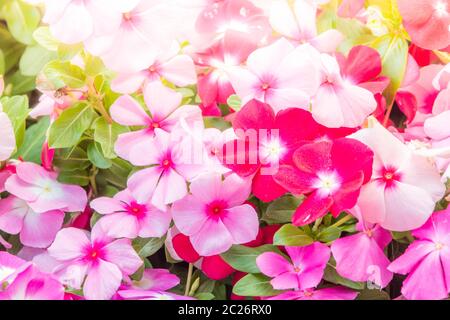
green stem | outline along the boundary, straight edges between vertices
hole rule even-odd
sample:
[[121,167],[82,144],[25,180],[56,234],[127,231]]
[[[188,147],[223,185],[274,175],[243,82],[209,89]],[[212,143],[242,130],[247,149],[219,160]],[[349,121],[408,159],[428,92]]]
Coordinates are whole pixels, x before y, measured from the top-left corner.
[[187,278],[185,292],[185,296],[189,296],[188,295],[190,291],[191,281],[192,281],[193,267],[194,267],[192,263],[189,263],[189,266]]
[[316,220],[312,229],[313,232],[316,232],[318,229],[323,219],[324,218],[320,218]]
[[353,218],[353,216],[349,215],[346,216],[335,223],[330,227],[338,227],[344,224]]

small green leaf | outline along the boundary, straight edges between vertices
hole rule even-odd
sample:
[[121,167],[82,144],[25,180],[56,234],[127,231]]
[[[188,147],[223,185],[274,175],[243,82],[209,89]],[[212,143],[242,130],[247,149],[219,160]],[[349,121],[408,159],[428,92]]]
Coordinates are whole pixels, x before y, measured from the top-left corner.
[[25,76],[35,76],[39,74],[39,73],[46,64],[56,58],[55,53],[47,50],[39,45],[28,46],[22,56],[19,64],[21,73]]
[[261,274],[248,274],[236,283],[233,288],[233,293],[237,295],[244,296],[252,297],[257,296],[275,296],[283,292],[278,290],[273,289],[272,285],[270,283],[271,279]]
[[382,290],[376,289],[368,289],[366,288],[360,292],[357,298],[357,300],[390,300],[390,297],[388,293]]
[[88,145],[87,152],[88,157],[91,162],[98,168],[103,169],[107,169],[111,167],[112,165],[112,161],[104,157],[99,144],[94,142],[93,142]]
[[21,95],[26,94],[34,90],[36,86],[36,82],[35,81],[36,77],[32,76],[25,76],[21,74],[20,70],[18,70],[6,78],[6,82],[13,87],[12,88],[10,92],[10,95]]
[[49,127],[50,121],[48,117],[44,117],[35,124],[29,127],[26,131],[25,135],[24,142],[20,148],[19,148],[14,157],[16,158],[21,157],[23,160],[36,163],[41,165],[41,154],[42,146],[45,141],[46,137],[46,133]]
[[104,156],[109,159],[113,159],[117,157],[114,151],[114,145],[116,141],[119,134],[127,132],[129,130],[125,127],[123,127],[116,123],[109,124],[104,118],[98,118],[93,125],[94,133],[94,140],[100,144]]
[[68,148],[77,144],[83,134],[90,126],[92,122],[97,115],[93,109],[88,105],[84,103],[80,103],[64,111],[60,116],[52,125],[50,129],[49,142],[50,147],[55,148]]
[[317,236],[317,240],[321,242],[327,243],[335,240],[339,238],[341,234],[342,230],[338,227],[330,226],[321,230]]
[[292,221],[292,216],[294,212],[301,203],[303,199],[294,197],[295,196],[284,196],[270,203],[263,215],[261,219],[269,224],[282,224],[287,223]]
[[274,245],[289,246],[305,246],[313,243],[315,241],[301,229],[291,224],[286,224],[281,227],[274,235]]
[[29,112],[28,97],[26,96],[15,96],[11,97],[4,97],[0,99],[0,103],[1,103],[3,107],[3,111],[7,114],[13,125],[16,138],[17,147],[21,145],[23,141],[25,133],[25,122]]
[[24,44],[29,45],[33,44],[34,41],[33,36],[34,31],[38,26],[40,22],[40,13],[38,8],[34,6],[28,4],[20,0],[8,0],[2,8],[2,15],[6,20],[8,28],[15,39]]
[[259,247],[253,248],[240,245],[234,245],[231,249],[221,255],[222,258],[235,269],[243,272],[250,273],[260,273],[260,271],[256,264],[256,258],[260,255],[265,252],[275,252],[280,253],[276,247],[272,245],[264,245]]
[[164,239],[162,238],[139,238],[134,241],[134,242],[133,246],[139,255],[139,256],[144,258],[147,257],[151,256],[155,253],[160,249],[161,249],[164,244]]
[[228,106],[234,110],[236,112],[240,110],[242,106],[242,101],[240,97],[236,95],[231,95],[227,100],[227,102]]
[[88,158],[87,154],[81,147],[75,147],[70,149],[60,149],[56,150],[54,159],[53,164],[58,168],[63,171],[74,171],[78,169],[87,169],[91,164]]
[[85,170],[76,170],[72,171],[63,171],[59,173],[58,180],[59,182],[67,184],[72,184],[76,185],[83,186],[83,187],[89,185],[90,180],[89,179],[89,175],[87,171]]
[[59,43],[59,41],[53,37],[48,26],[41,26],[34,31],[33,36],[33,37],[38,44],[44,48],[50,51],[57,51]]
[[83,70],[79,67],[70,63],[69,61],[55,61],[50,62],[44,67],[43,72],[49,81],[58,89],[67,86],[71,88],[82,88],[85,84],[86,76]]

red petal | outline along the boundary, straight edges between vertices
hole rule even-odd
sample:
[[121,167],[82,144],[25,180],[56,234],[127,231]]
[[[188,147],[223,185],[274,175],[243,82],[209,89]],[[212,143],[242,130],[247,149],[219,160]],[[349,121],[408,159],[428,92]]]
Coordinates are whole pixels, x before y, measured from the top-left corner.
[[327,214],[333,203],[333,201],[331,197],[322,198],[317,195],[317,193],[313,193],[299,206],[294,214],[293,219],[293,224],[297,226],[301,226],[306,225]]
[[252,190],[253,193],[256,197],[264,202],[269,202],[274,200],[286,193],[286,189],[281,186],[274,180],[273,176],[267,175],[261,175],[259,171],[253,179]]
[[200,256],[193,247],[188,236],[185,235],[180,233],[173,237],[172,241],[175,252],[177,253],[180,258],[189,263],[194,263],[200,259]]
[[204,274],[209,278],[213,280],[221,280],[227,277],[232,274],[235,270],[222,259],[219,254],[214,256],[204,257],[202,263],[201,268]]

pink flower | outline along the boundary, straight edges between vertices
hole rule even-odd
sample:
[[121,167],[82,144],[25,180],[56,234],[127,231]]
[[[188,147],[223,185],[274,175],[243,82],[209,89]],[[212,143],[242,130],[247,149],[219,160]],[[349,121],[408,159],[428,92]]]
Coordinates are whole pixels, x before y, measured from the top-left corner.
[[[375,74],[377,64],[377,59],[378,55],[374,55],[372,61],[373,65],[371,67],[361,64],[358,65],[359,70],[348,61],[346,66],[347,74],[351,72],[351,77],[342,76],[340,67],[336,58],[329,55],[311,51],[314,57],[312,60],[317,64],[320,71],[320,85],[312,102],[312,113],[315,120],[321,124],[331,128],[346,127],[356,127],[361,126],[366,118],[375,111],[377,104],[372,92],[357,84],[362,80],[369,80],[372,73]],[[354,59],[350,55],[348,59]]]
[[0,300],[64,300],[64,288],[62,284],[51,275],[40,272],[34,265],[30,264],[26,268],[17,274],[12,282],[7,284],[5,289],[0,292]]
[[342,138],[332,141],[321,141],[304,145],[295,151],[292,165],[281,165],[275,179],[278,183],[295,195],[307,194],[308,196],[297,209],[293,217],[293,224],[298,225],[306,225],[325,215],[330,211],[336,217],[344,210],[354,207],[360,193],[361,186],[370,180],[373,157],[373,152],[365,145],[354,139]]
[[183,234],[189,236],[193,247],[202,256],[210,256],[225,252],[234,244],[242,244],[254,240],[258,232],[258,217],[253,207],[244,203],[250,195],[250,181],[243,180],[236,175],[231,175],[223,180],[220,174],[207,174],[199,177],[193,181],[190,186],[191,194],[174,203],[172,207],[172,212],[175,225]]
[[391,242],[392,238],[390,233],[382,228],[378,225],[365,224],[360,222],[357,226],[359,232],[353,235],[345,237],[335,240],[331,246],[331,251],[336,261],[336,269],[339,274],[344,277],[351,280],[361,282],[371,281],[382,288],[386,287],[392,279],[393,275],[387,268],[390,262],[384,254],[385,247]]
[[16,148],[16,142],[14,130],[12,123],[7,114],[3,112],[1,103],[0,106],[0,135],[2,138],[0,142],[0,161],[4,161],[8,159],[13,153]]
[[257,257],[256,263],[261,272],[266,275],[273,278],[270,283],[274,289],[281,290],[290,289],[303,290],[316,287],[320,282],[323,276],[323,272],[330,257],[330,250],[326,245],[316,242],[310,245],[302,247],[284,247],[292,261],[287,260],[282,256],[273,252],[265,252]]
[[5,166],[5,167],[0,169],[0,193],[5,191],[5,184],[9,177],[14,174],[16,173],[15,165],[13,164],[8,164],[8,162]]
[[74,212],[83,211],[87,203],[87,196],[85,190],[78,186],[68,185],[59,183],[56,179],[58,173],[47,171],[38,165],[33,163],[22,162],[16,166],[16,174],[12,175],[6,182],[5,187],[8,192],[21,199],[26,201],[33,211],[39,213],[57,210],[62,210],[68,212]]
[[[175,39],[176,26],[171,15],[171,6],[166,2],[141,0],[123,1],[117,6],[121,14],[118,26],[113,20],[110,32],[101,33],[97,36],[91,37],[85,41],[85,45],[88,51],[95,55],[100,56],[107,67],[115,71],[123,73],[131,73],[138,72],[147,68],[152,65],[159,53],[169,49]],[[104,6],[109,6],[109,3]]]
[[169,212],[163,212],[148,204],[140,203],[134,199],[130,191],[126,189],[116,194],[113,198],[102,197],[91,201],[91,207],[96,211],[103,215],[99,222],[110,236],[117,238],[123,237],[133,239],[139,236],[143,238],[154,237],[162,237],[168,230],[171,220],[171,216]]
[[226,103],[229,96],[235,93],[228,76],[226,72],[227,68],[234,66],[238,66],[245,62],[249,54],[257,48],[253,38],[238,32],[227,32],[222,39],[209,48],[199,53],[194,54],[197,65],[206,69],[200,75],[198,81],[198,93],[202,101],[205,106],[210,106],[216,103]]
[[273,176],[276,172],[280,164],[291,162],[291,158],[294,151],[303,144],[325,137],[342,136],[352,132],[344,128],[337,130],[324,127],[315,122],[309,112],[298,108],[290,108],[279,112],[275,114],[269,105],[254,100],[247,103],[236,115],[233,121],[233,127],[239,139],[227,143],[223,149],[223,164],[241,176],[246,177],[254,175],[252,189],[253,195],[266,202],[271,201],[286,193],[286,189],[273,180]]
[[20,271],[27,267],[29,263],[14,255],[8,253],[4,251],[0,251],[0,283],[11,283]]
[[316,65],[311,59],[312,55],[308,52],[315,49],[306,44],[295,48],[286,38],[282,38],[268,46],[257,50],[250,54],[247,60],[247,68],[241,67],[231,67],[227,68],[227,73],[234,89],[244,105],[253,99],[269,104],[276,112],[287,108],[294,107],[308,109],[310,102],[310,97],[315,94],[320,83],[319,74]]
[[166,87],[159,82],[152,82],[145,87],[144,92],[144,97],[149,113],[135,99],[128,95],[121,96],[111,107],[110,111],[113,119],[120,124],[126,126],[143,126],[144,128],[140,130],[122,134],[118,138],[115,145],[115,152],[121,157],[130,161],[130,153],[135,146],[152,138],[155,136],[155,129],[159,129],[170,132],[180,119],[184,119],[188,124],[193,124],[197,122],[202,122],[201,111],[197,106],[183,106],[179,107],[182,100],[182,95],[175,91]]
[[59,273],[61,279],[70,286],[76,289],[80,288],[84,280],[83,292],[86,299],[95,300],[99,300],[108,299],[112,297],[119,287],[123,278],[136,272],[138,268],[142,265],[142,261],[134,250],[129,239],[122,239],[114,240],[105,234],[100,225],[96,225],[93,229],[91,234],[83,230],[72,228],[67,228],[59,231],[54,242],[48,249],[48,254],[62,264],[54,271]]
[[333,53],[344,38],[340,32],[334,29],[330,29],[318,35],[316,25],[316,16],[318,9],[318,5],[329,1],[299,0],[293,1],[283,0],[274,3],[270,10],[270,22],[274,30],[283,36],[294,41],[298,44],[308,42],[322,52]]
[[150,203],[160,210],[166,211],[166,206],[184,197],[187,193],[187,187],[186,183],[204,171],[203,164],[203,154],[200,154],[203,149],[203,142],[191,141],[190,137],[182,137],[185,132],[180,129],[174,130],[170,134],[158,128],[155,131],[155,139],[151,139],[142,143],[137,147],[133,148],[130,154],[130,160],[132,164],[139,166],[151,166],[132,175],[128,181],[128,187],[135,199],[140,203]]
[[417,239],[408,247],[404,254],[391,263],[389,267],[390,271],[408,275],[402,286],[402,293],[405,298],[414,300],[421,299],[446,299],[450,292],[450,223],[450,210],[435,212],[427,222],[421,227],[412,232],[413,236]]
[[180,283],[180,279],[176,275],[172,274],[166,269],[146,269],[141,280],[133,283],[132,285],[123,287],[118,292],[119,297],[123,299],[140,300],[194,300],[190,297],[182,296],[166,291],[176,286]]
[[420,227],[431,215],[435,207],[435,203],[443,197],[446,188],[441,181],[437,169],[425,158],[417,155],[375,120],[371,128],[361,130],[351,136],[369,146],[375,154],[373,165],[373,172],[371,181],[362,187],[360,196],[357,203],[364,220],[371,223],[377,223],[385,229],[395,231],[405,231]]
[[354,300],[357,296],[359,292],[352,291],[347,288],[342,287],[338,286],[339,287],[332,287],[315,290],[311,289],[303,291],[300,290],[296,291],[289,291],[273,297],[267,298],[267,300]]
[[450,0],[398,0],[398,8],[403,19],[403,24],[411,37],[413,43],[423,48],[432,50],[439,49],[444,49],[450,45],[450,33],[448,28],[450,24]]
[[65,215],[63,211],[59,210],[51,210],[43,212],[35,212],[26,201],[13,196],[0,200],[0,230],[4,231],[10,234],[20,234],[20,240],[23,245],[38,248],[47,248],[53,241],[57,232],[61,229]]
[[197,79],[195,67],[192,58],[184,54],[179,54],[180,48],[176,41],[172,46],[169,51],[160,53],[155,59],[153,63],[146,68],[136,73],[121,73],[112,81],[111,88],[115,91],[120,93],[129,94],[136,92],[142,87],[154,81],[159,81],[163,78],[180,87],[195,84]]
[[120,0],[115,0],[111,1],[105,0],[89,0],[85,1],[71,0],[44,0],[45,6],[45,11],[44,22],[49,24],[52,34],[59,40],[64,43],[73,44],[86,40],[94,34],[103,34],[115,30],[119,25],[121,21],[121,14],[120,9],[127,9],[126,1]]

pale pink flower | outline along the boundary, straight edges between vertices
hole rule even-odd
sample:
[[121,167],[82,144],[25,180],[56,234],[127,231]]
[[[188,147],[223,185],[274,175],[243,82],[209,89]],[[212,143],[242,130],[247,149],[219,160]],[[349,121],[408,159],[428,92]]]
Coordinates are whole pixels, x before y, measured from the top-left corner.
[[39,213],[55,210],[62,210],[68,212],[74,212],[83,211],[87,203],[87,196],[85,190],[78,186],[59,183],[57,180],[57,173],[48,171],[36,164],[24,162],[16,165],[16,174],[9,177],[4,186],[8,192],[21,199],[26,201],[33,211]]
[[313,288],[319,284],[323,276],[324,270],[330,257],[330,250],[326,245],[316,242],[310,245],[301,247],[285,247],[291,261],[289,261],[284,257],[277,253],[271,252],[265,252],[257,257],[256,263],[261,272],[267,276],[273,278],[270,282],[273,288],[279,290],[291,289],[302,290]]
[[118,123],[125,126],[143,126],[143,129],[119,135],[115,145],[115,152],[121,157],[130,161],[130,154],[135,146],[141,143],[152,139],[155,135],[155,129],[158,129],[170,132],[181,118],[188,124],[202,123],[201,109],[196,106],[185,105],[180,107],[182,99],[182,95],[169,88],[166,87],[159,82],[152,82],[145,87],[144,92],[144,98],[147,108],[142,107],[135,99],[128,95],[124,95],[117,99],[110,109],[111,117]]
[[172,212],[175,225],[183,234],[189,236],[193,247],[202,256],[211,256],[225,252],[234,244],[241,244],[249,242],[256,238],[258,231],[258,217],[254,207],[244,203],[250,195],[251,186],[250,181],[242,179],[234,174],[230,175],[222,181],[222,176],[218,174],[205,174],[192,181],[190,188],[191,194],[174,203],[172,207]]
[[12,154],[16,148],[16,142],[14,130],[12,123],[7,114],[3,111],[1,103],[0,106],[0,136],[2,137],[0,143],[0,161],[4,161],[8,159]]
[[330,287],[316,290],[310,289],[304,291],[300,290],[293,291],[289,291],[273,297],[266,298],[266,300],[353,300],[357,297],[358,293],[347,288],[339,286],[335,287]]
[[390,271],[408,275],[402,286],[402,293],[405,298],[414,300],[421,299],[446,299],[450,292],[450,210],[445,210],[434,213],[428,221],[420,228],[413,231],[412,234],[416,239],[407,249],[404,254],[391,263],[389,267]]
[[299,44],[307,42],[322,52],[333,53],[344,38],[340,32],[334,29],[330,29],[318,35],[316,24],[316,17],[319,4],[328,2],[328,0],[323,1],[311,0],[297,0],[293,1],[285,0],[275,2],[270,10],[270,22],[274,30],[283,36]]
[[191,57],[185,54],[180,54],[180,46],[175,41],[170,50],[160,53],[151,64],[141,71],[133,73],[120,73],[112,82],[111,87],[114,91],[125,94],[129,94],[137,92],[143,85],[145,89],[146,84],[164,79],[180,87],[195,84],[197,80],[196,72],[194,62]]
[[373,172],[371,181],[362,187],[357,205],[361,211],[364,221],[380,224],[385,229],[395,231],[404,231],[417,228],[423,225],[433,212],[436,202],[440,200],[444,194],[446,188],[441,181],[438,170],[427,158],[417,155],[374,119],[370,119],[372,127],[361,130],[350,136],[368,145],[374,152]]
[[310,51],[315,49],[307,44],[296,47],[283,37],[274,43],[268,46],[257,50],[250,54],[247,60],[247,67],[227,67],[227,73],[231,83],[238,96],[242,99],[243,105],[253,99],[269,104],[276,112],[291,107],[307,109],[310,103],[310,97],[315,94],[320,83],[319,73],[315,63],[311,60],[313,56]]
[[187,193],[187,181],[189,181],[205,170],[203,166],[203,162],[204,157],[202,153],[203,145],[202,141],[193,141],[188,137],[184,139],[185,131],[181,129],[172,130],[170,134],[158,128],[154,130],[155,139],[149,139],[141,143],[132,149],[130,155],[130,162],[137,166],[152,166],[139,171],[132,175],[128,181],[128,187],[135,199],[141,203],[150,203],[161,210],[166,211],[166,206],[184,197]]
[[30,207],[26,201],[13,196],[0,200],[0,230],[4,231],[10,234],[20,234],[20,240],[23,245],[39,248],[47,248],[53,241],[57,232],[61,229],[65,215],[63,211],[59,210],[52,210],[44,212],[36,212]]
[[136,253],[133,248],[129,239],[121,239],[115,240],[106,235],[101,226],[97,225],[93,229],[91,235],[86,231],[74,228],[67,228],[59,231],[54,242],[48,249],[50,256],[62,264],[53,271],[58,273],[61,280],[70,286],[79,290],[84,280],[83,292],[86,299],[95,300],[109,299],[115,294],[121,284],[123,278],[136,272],[143,262]]
[[13,281],[7,284],[5,288],[0,293],[0,300],[63,300],[64,296],[64,288],[62,284],[51,275],[41,272],[33,264],[29,264],[26,268],[16,274]]
[[163,212],[149,204],[144,203],[140,203],[134,198],[129,190],[126,189],[116,194],[113,198],[102,197],[93,200],[90,205],[96,211],[104,216],[98,221],[109,236],[117,238],[123,237],[133,239],[139,236],[143,238],[156,237],[158,238],[164,236],[170,226],[171,218],[170,212]]
[[1,250],[0,255],[0,283],[6,283],[4,282],[10,283],[13,281],[17,274],[19,272],[25,268],[29,265],[26,261],[16,256]]

